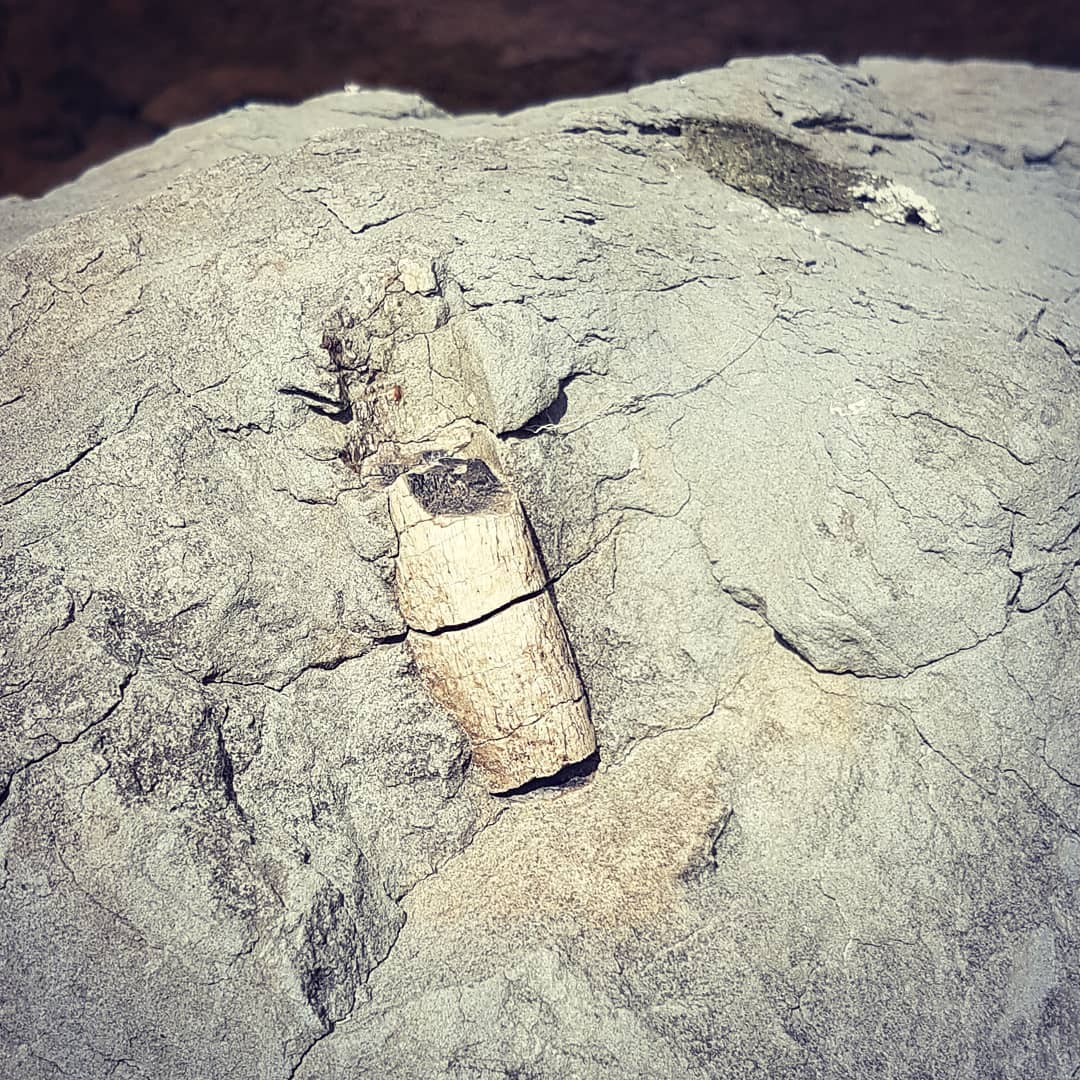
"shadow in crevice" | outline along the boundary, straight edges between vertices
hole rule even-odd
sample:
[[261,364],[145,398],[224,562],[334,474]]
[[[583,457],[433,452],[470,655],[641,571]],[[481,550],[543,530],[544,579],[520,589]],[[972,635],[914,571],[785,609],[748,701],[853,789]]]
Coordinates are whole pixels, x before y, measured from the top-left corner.
[[491,794],[498,798],[507,798],[529,794],[533,792],[546,789],[569,790],[582,786],[590,780],[595,773],[600,761],[600,756],[598,748],[581,761],[569,764],[551,776],[536,778],[516,788]]
[[560,381],[557,393],[550,403],[518,428],[504,432],[499,437],[504,440],[522,440],[541,433],[555,426],[565,417],[569,405],[565,387],[575,378],[577,373],[573,373]]

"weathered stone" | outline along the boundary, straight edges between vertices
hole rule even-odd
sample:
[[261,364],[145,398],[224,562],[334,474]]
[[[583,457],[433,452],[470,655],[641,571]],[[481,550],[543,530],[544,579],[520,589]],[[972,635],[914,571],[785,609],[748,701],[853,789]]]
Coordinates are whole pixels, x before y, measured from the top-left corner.
[[[1080,612],[1079,75],[991,65],[831,64],[806,58],[750,61],[613,97],[555,104],[508,117],[446,117],[409,98],[341,94],[292,109],[247,109],[171,136],[31,205],[8,202],[3,287],[8,320],[0,370],[0,850],[3,1067],[15,1077],[633,1077],[1070,1076],[1080,1038],[1076,912],[1080,896]],[[488,794],[459,725],[432,697],[412,656],[393,584],[396,547],[386,488],[405,470],[446,455],[483,460],[524,505],[588,697],[600,755],[593,774],[500,800]],[[772,182],[754,157],[748,183],[687,153],[691,125],[747,132],[870,186],[842,209],[766,196],[815,184]]]

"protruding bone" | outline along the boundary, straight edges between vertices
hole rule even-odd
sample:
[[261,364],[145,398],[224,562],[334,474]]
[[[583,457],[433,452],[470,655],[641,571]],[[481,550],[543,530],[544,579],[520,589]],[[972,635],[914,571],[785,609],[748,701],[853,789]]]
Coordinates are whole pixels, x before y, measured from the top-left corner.
[[399,602],[404,619],[410,627],[428,632],[469,623],[545,586],[546,579],[518,500],[482,461],[447,458],[406,472],[390,487],[390,513],[399,541],[397,575]]
[[493,791],[509,790],[589,757],[597,748],[585,694],[522,508],[516,497],[482,461],[446,458],[429,462],[401,475],[389,488],[391,518],[398,534],[397,586],[401,610],[412,631],[409,638],[416,663],[433,696],[459,719],[472,744],[473,758]]

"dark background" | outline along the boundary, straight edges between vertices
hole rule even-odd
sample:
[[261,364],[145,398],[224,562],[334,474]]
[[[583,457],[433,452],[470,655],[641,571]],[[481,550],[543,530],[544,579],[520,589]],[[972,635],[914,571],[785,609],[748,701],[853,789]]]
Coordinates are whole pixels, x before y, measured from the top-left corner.
[[1080,0],[913,0],[907,3],[857,3],[853,0],[521,0],[214,0],[0,0],[0,193],[36,194],[76,175],[90,165],[166,130],[247,100],[292,101],[351,83],[417,91],[450,111],[504,111],[554,98],[604,92],[723,63],[734,56],[817,51],[839,62],[870,54],[947,58],[1003,58],[1080,67]]

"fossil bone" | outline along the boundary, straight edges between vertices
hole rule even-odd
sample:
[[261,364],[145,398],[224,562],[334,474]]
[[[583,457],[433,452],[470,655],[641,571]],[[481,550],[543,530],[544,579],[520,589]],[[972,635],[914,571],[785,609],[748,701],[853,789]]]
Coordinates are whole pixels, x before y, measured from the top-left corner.
[[474,762],[493,791],[507,791],[589,757],[596,747],[586,696],[520,501],[482,460],[429,456],[427,461],[399,476],[388,489],[391,518],[400,542],[396,570],[399,605],[411,631],[409,639],[414,659],[433,697],[457,718],[471,740]]

